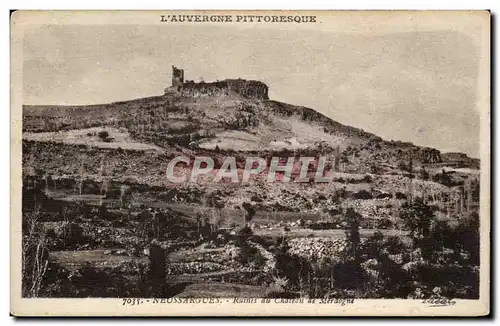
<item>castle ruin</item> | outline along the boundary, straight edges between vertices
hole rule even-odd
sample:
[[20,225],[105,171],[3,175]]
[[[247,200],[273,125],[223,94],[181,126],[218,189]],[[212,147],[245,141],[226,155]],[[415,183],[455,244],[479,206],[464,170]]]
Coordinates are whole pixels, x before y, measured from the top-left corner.
[[176,67],[172,65],[172,86],[170,86],[178,91],[180,91],[184,83],[184,71],[183,69],[179,69]]
[[176,67],[172,65],[172,82],[171,86],[165,89],[165,94],[170,94],[175,93],[184,96],[194,97],[225,96],[238,95],[247,98],[263,100],[268,100],[268,86],[260,81],[240,79],[226,79],[221,81],[211,82],[201,82],[197,83],[193,81],[184,81],[184,70]]

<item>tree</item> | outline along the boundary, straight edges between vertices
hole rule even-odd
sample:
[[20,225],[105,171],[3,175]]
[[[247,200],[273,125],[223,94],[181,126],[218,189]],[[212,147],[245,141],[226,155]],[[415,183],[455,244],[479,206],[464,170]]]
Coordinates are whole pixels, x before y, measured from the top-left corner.
[[408,289],[408,278],[400,264],[394,260],[394,255],[401,254],[401,261],[403,257],[402,253],[407,249],[399,237],[395,236],[390,236],[386,238],[378,231],[365,242],[362,249],[366,259],[362,265],[366,273],[371,276],[370,281],[366,286],[369,292],[376,297],[390,298],[395,297],[406,297]]
[[23,213],[22,242],[22,295],[25,297],[38,297],[44,282],[49,262],[49,253],[47,246],[46,232],[43,228],[41,222],[42,212],[39,207],[35,207],[34,211]]
[[361,215],[352,208],[347,208],[346,213],[346,221],[347,225],[346,234],[346,238],[349,244],[349,258],[357,262],[360,260],[359,248],[360,240],[361,240],[359,231]]
[[247,203],[243,203],[242,206],[245,210],[245,220],[246,224],[251,221],[256,212],[255,209],[251,204]]
[[365,275],[361,264],[362,260],[361,258],[362,249],[360,245],[361,239],[359,231],[361,215],[352,208],[347,208],[345,216],[345,221],[347,225],[345,230],[347,246],[343,256],[340,261],[331,265],[331,270],[327,273],[335,280],[335,284],[342,289],[359,289],[365,282]]
[[432,256],[435,249],[435,242],[431,234],[431,222],[435,213],[432,208],[424,203],[422,197],[418,197],[413,201],[408,201],[403,204],[401,208],[400,217],[402,218],[405,225],[410,231],[410,236],[415,246],[420,248],[423,257],[427,260],[431,259]]
[[434,213],[432,208],[424,203],[422,197],[418,197],[412,202],[406,202],[402,205],[400,215],[405,225],[410,231],[410,235],[415,239],[419,239],[424,238],[429,236],[430,226]]
[[152,297],[161,297],[165,295],[166,279],[166,252],[160,243],[155,240],[153,240],[150,245],[149,264],[149,281],[152,288]]

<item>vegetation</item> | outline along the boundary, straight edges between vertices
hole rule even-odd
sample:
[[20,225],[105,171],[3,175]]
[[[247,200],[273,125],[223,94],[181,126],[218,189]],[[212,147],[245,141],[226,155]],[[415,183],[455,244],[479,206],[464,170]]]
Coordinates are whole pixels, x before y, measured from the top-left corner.
[[307,261],[291,254],[285,239],[276,254],[278,262],[277,267],[279,277],[288,281],[286,287],[288,291],[298,291],[312,297],[326,297],[330,296],[380,298],[428,298],[438,292],[442,295],[453,298],[478,298],[478,268],[479,240],[477,216],[471,216],[461,220],[455,227],[451,227],[448,222],[434,222],[432,208],[422,203],[422,199],[418,198],[412,203],[407,203],[401,207],[401,213],[411,232],[412,244],[403,243],[397,236],[385,236],[379,232],[362,242],[359,235],[359,220],[361,216],[352,209],[347,209],[346,216],[348,223],[346,231],[347,250],[340,259],[325,261]]
[[[454,168],[434,150],[429,151],[409,143],[383,140],[364,131],[337,123],[312,110],[273,101],[228,96],[223,99],[169,95],[96,106],[60,108],[25,107],[23,122],[24,131],[33,132],[94,128],[91,133],[84,129],[77,137],[91,137],[92,146],[82,143],[62,143],[52,139],[23,140],[23,297],[169,297],[178,295],[191,285],[196,289],[210,288],[207,283],[236,288],[253,286],[269,290],[268,297],[363,298],[427,298],[437,294],[452,298],[477,298],[479,294],[479,172],[464,163]],[[246,185],[167,184],[165,176],[169,160],[178,155],[212,155],[218,167],[226,156],[236,156],[238,168],[243,168],[245,156],[273,157],[326,156],[336,162],[331,184],[268,183],[258,178]],[[292,143],[294,137],[301,146],[277,148],[268,144]],[[126,147],[129,140],[136,144],[149,145],[148,150]],[[126,140],[122,144],[116,135],[118,129]],[[304,134],[294,133],[299,128]]]
[[36,207],[32,212],[26,213],[23,217],[23,224],[22,259],[22,295],[25,297],[38,297],[46,274],[49,262],[49,254],[47,248],[45,231],[41,228],[40,220],[40,207]]

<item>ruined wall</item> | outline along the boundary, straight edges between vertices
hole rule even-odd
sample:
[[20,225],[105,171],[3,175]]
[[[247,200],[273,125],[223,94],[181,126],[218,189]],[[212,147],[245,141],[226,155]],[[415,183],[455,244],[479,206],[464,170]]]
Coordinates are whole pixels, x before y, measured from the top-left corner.
[[235,80],[227,80],[208,83],[202,83],[186,82],[184,83],[181,91],[182,95],[194,97],[211,96],[228,96],[236,94],[246,98],[250,98],[264,100],[268,100],[268,88],[266,84],[258,81],[249,81],[241,79]]

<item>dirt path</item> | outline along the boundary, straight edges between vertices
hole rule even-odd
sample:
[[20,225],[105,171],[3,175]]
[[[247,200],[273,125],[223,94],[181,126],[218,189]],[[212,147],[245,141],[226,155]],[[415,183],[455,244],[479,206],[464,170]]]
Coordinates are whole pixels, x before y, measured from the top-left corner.
[[216,297],[221,298],[262,298],[269,292],[269,288],[266,286],[257,286],[228,283],[208,283],[200,283],[188,285],[181,294],[176,295],[176,297],[207,298],[212,298]]

